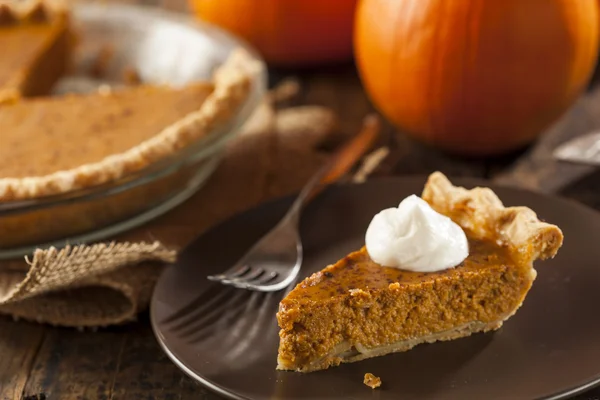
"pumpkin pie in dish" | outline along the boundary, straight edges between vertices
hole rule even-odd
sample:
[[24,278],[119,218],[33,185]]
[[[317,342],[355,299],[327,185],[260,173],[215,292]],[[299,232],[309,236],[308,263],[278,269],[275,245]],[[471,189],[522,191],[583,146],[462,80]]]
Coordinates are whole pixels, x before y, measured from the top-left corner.
[[[429,269],[427,264],[444,260],[439,254],[424,257],[419,270],[404,269],[402,265],[390,267],[375,262],[369,252],[369,232],[366,246],[307,278],[299,284],[281,301],[277,318],[281,329],[277,369],[309,372],[394,352],[406,351],[419,344],[464,337],[476,333],[496,330],[521,306],[536,276],[533,261],[553,257],[562,245],[563,235],[557,226],[540,221],[531,209],[524,207],[506,207],[489,188],[468,189],[453,186],[443,174],[436,172],[429,177],[421,197],[426,207],[448,222],[461,228],[468,254],[459,263],[440,270]],[[422,219],[408,229],[417,238],[430,238],[436,243],[435,234],[419,235],[418,229],[423,229],[422,221],[434,228],[439,226]],[[439,252],[438,244],[420,243],[432,252]],[[457,245],[448,243],[451,254],[458,254]],[[410,218],[419,218],[430,212],[421,210]],[[458,240],[460,235],[456,232],[444,240]],[[387,224],[398,231],[404,229],[395,223]],[[414,259],[410,253],[404,257],[407,263]]]
[[0,104],[10,102],[25,96],[34,96],[47,94],[55,83],[65,72],[69,63],[72,47],[72,38],[69,20],[69,13],[66,2],[62,0],[2,0],[0,4],[0,47],[2,54],[0,58]]
[[[0,107],[0,126],[9,127],[2,132],[0,157],[0,205],[37,201],[59,196],[66,197],[130,179],[148,170],[174,159],[205,140],[211,140],[239,111],[249,95],[258,66],[252,56],[240,49],[232,54],[225,64],[216,70],[213,82],[193,83],[180,87],[142,85],[113,91],[45,98],[25,99]],[[72,204],[62,210],[39,214],[28,219],[6,217],[0,225],[0,242],[3,248],[57,238],[94,228],[120,217],[130,215],[143,204],[182,183],[172,176],[156,185],[115,197],[108,203],[104,201],[88,204]],[[178,177],[186,180],[188,175]]]

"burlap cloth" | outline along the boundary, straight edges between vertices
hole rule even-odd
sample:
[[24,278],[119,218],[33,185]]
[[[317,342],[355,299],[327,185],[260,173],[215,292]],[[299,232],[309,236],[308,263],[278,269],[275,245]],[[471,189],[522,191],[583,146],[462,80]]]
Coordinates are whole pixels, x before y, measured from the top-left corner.
[[[71,248],[37,250],[29,259],[0,262],[0,312],[18,318],[56,325],[76,327],[96,327],[122,323],[135,319],[138,312],[147,308],[154,284],[165,264],[175,261],[178,251],[206,229],[225,218],[268,199],[297,191],[326,159],[327,154],[318,150],[323,142],[343,138],[336,115],[326,108],[314,106],[281,108],[281,100],[287,100],[294,92],[294,82],[288,82],[267,97],[240,134],[230,145],[219,168],[203,188],[187,202],[163,216],[142,227],[118,236],[111,242]],[[366,167],[369,171],[385,153],[380,150]],[[359,173],[358,180],[364,179],[365,171]]]

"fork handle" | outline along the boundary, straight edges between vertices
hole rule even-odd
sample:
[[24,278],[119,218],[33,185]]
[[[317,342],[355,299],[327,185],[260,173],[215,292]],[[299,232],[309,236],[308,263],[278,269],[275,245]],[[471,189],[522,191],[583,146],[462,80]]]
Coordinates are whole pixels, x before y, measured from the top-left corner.
[[359,133],[337,150],[332,157],[318,172],[313,175],[309,181],[303,188],[286,215],[286,219],[297,217],[303,206],[313,199],[328,185],[336,181],[347,173],[358,160],[369,150],[376,140],[379,134],[381,126],[380,119],[374,114],[366,116],[363,121],[363,125]]

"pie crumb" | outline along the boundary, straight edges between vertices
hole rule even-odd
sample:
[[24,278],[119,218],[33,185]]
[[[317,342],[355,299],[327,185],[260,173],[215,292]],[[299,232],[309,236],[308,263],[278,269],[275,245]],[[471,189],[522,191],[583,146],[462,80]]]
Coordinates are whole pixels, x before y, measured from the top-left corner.
[[371,373],[367,373],[364,375],[364,379],[363,383],[373,389],[380,387],[382,382],[380,378],[376,376]]

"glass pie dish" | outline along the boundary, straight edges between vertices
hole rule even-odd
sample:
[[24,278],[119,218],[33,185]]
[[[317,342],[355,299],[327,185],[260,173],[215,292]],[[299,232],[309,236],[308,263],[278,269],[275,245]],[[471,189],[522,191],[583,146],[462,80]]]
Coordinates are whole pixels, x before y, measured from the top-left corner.
[[[73,21],[79,42],[75,56],[73,72],[60,81],[55,90],[56,94],[92,91],[106,85],[117,87],[123,84],[124,71],[133,71],[142,82],[178,86],[195,81],[210,81],[215,68],[223,64],[233,50],[243,48],[258,62],[260,71],[252,80],[250,93],[243,104],[227,122],[201,139],[173,155],[142,170],[106,184],[65,194],[26,200],[0,202],[0,259],[14,258],[29,254],[35,247],[62,246],[67,243],[74,244],[101,240],[144,223],[162,214],[183,202],[199,189],[217,167],[226,145],[236,134],[257,107],[266,89],[266,67],[257,54],[243,42],[215,27],[192,20],[187,17],[152,8],[129,5],[94,3],[76,3],[73,8]],[[100,61],[104,62],[102,77],[90,75],[89,71]],[[109,53],[111,57],[99,61],[98,57]]]

